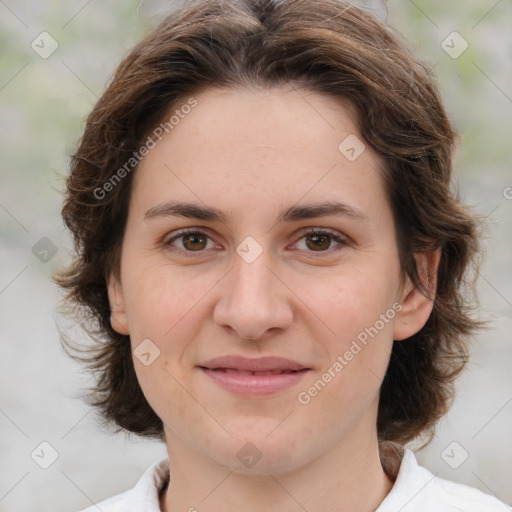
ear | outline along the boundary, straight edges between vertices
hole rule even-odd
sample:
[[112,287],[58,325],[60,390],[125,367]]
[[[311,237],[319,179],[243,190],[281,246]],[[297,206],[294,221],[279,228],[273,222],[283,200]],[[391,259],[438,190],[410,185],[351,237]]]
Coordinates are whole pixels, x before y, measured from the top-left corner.
[[433,309],[435,295],[437,287],[437,273],[441,255],[441,248],[434,251],[426,253],[420,253],[415,255],[416,262],[420,279],[423,284],[430,292],[430,297],[426,297],[417,287],[413,285],[408,276],[402,292],[401,301],[402,308],[395,317],[394,332],[394,340],[403,340],[419,332],[426,323]]
[[111,275],[108,284],[108,294],[111,312],[111,324],[113,329],[120,334],[129,335],[129,333],[124,297],[120,281],[113,275]]

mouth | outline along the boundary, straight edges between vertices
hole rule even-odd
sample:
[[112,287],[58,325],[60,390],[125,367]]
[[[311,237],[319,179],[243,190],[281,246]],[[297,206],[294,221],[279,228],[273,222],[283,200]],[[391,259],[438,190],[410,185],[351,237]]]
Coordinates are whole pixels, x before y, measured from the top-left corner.
[[241,372],[261,373],[262,372],[276,372],[280,373],[298,371],[309,368],[305,365],[293,360],[286,358],[273,356],[269,356],[256,358],[252,358],[236,355],[227,355],[212,359],[201,364],[200,367],[212,370],[231,370]]
[[307,371],[307,369],[305,368],[301,370],[278,370],[256,371],[247,371],[241,370],[234,368],[215,368],[199,367],[207,370],[216,371],[226,373],[241,375],[275,375],[295,373],[303,371]]
[[221,358],[217,358],[197,367],[201,370],[201,372],[223,389],[234,394],[248,397],[274,394],[296,385],[311,369],[297,362],[283,358],[271,357],[266,357],[255,359],[246,358],[238,356],[226,356]]

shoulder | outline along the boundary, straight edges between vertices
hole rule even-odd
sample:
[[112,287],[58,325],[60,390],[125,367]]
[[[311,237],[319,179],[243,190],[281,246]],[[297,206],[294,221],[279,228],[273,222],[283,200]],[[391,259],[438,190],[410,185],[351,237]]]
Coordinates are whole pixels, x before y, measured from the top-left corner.
[[512,512],[512,508],[500,500],[496,497],[469,486],[439,478],[435,476],[433,481],[435,493],[440,504],[445,503],[453,508],[453,510],[461,510],[465,512],[495,512]]
[[419,465],[413,452],[408,449],[404,449],[399,471],[393,488],[376,512],[395,512],[399,510],[403,512],[430,512],[434,511],[445,512],[457,511],[468,512],[512,512],[512,508],[507,505],[494,496],[485,493],[475,488],[438,477],[425,468]]
[[160,491],[169,477],[169,462],[167,458],[159,461],[154,464],[144,472],[134,487],[124,492],[94,504],[79,512],[98,512],[99,509],[103,512],[159,512],[159,497]]

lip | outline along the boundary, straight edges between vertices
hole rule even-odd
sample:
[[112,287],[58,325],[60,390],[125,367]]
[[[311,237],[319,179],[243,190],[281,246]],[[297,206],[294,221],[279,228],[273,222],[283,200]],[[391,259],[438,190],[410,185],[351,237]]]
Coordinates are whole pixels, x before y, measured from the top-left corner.
[[235,394],[245,396],[270,395],[291,387],[299,382],[311,369],[300,363],[289,359],[271,356],[258,358],[249,358],[233,355],[213,359],[198,366],[200,370],[222,388]]
[[291,370],[296,371],[305,369],[309,369],[307,366],[293,360],[285,358],[273,356],[269,356],[257,358],[251,358],[235,355],[227,355],[210,360],[200,365],[209,369],[231,369],[243,371],[259,372],[281,370],[279,371]]

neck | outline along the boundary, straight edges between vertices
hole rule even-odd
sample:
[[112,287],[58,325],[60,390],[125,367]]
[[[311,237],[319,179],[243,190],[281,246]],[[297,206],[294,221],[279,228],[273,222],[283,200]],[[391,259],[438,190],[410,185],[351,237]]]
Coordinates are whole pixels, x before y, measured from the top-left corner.
[[161,495],[160,506],[163,512],[178,510],[194,512],[239,512],[241,503],[245,512],[275,511],[286,512],[301,509],[313,512],[332,510],[339,512],[374,512],[392,488],[394,476],[388,476],[382,467],[376,438],[364,446],[347,443],[335,447],[306,465],[286,473],[277,475],[271,473],[252,475],[238,473],[214,463],[175,438],[167,440],[171,470],[171,480],[168,489]]

